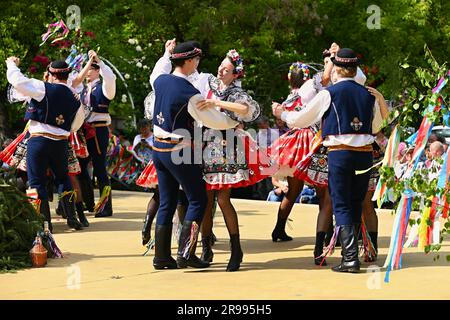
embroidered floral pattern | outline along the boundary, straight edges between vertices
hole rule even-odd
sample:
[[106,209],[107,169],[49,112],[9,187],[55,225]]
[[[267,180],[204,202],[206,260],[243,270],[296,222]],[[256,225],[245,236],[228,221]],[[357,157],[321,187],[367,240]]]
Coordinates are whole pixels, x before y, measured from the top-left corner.
[[236,121],[240,121],[249,122],[256,120],[260,113],[260,108],[258,103],[246,92],[241,88],[237,86],[233,83],[225,89],[220,90],[220,80],[215,77],[216,76],[211,75],[208,79],[208,83],[211,90],[214,96],[221,100],[231,102],[240,103],[248,105],[249,109],[247,114],[243,116],[241,115],[237,115],[233,112],[227,110],[223,110],[229,117]]

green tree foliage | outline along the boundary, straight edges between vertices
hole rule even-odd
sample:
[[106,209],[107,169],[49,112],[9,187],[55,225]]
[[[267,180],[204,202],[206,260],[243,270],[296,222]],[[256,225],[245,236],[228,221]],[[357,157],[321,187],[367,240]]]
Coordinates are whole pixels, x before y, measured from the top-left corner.
[[[355,49],[362,57],[369,84],[379,86],[386,97],[395,98],[412,84],[415,70],[399,67],[407,57],[410,66],[425,67],[423,46],[427,43],[437,60],[446,61],[450,31],[447,21],[450,10],[450,2],[443,0],[386,0],[382,1],[350,0],[254,0],[245,1],[219,0],[196,1],[192,0],[178,1],[153,0],[149,1],[110,0],[88,1],[51,1],[45,0],[37,2],[5,1],[0,16],[0,28],[2,35],[0,45],[0,57],[3,61],[8,55],[15,54],[23,59],[22,70],[28,72],[35,56],[45,54],[52,58],[67,56],[68,52],[48,45],[39,47],[40,35],[46,31],[46,24],[55,21],[58,16],[66,19],[66,7],[76,3],[81,9],[81,29],[94,33],[94,49],[100,47],[99,54],[113,63],[123,75],[136,105],[136,111],[131,110],[130,100],[121,97],[127,93],[122,82],[118,80],[118,93],[111,107],[113,115],[131,120],[133,114],[140,119],[143,114],[143,100],[150,89],[148,81],[149,74],[158,57],[163,53],[165,40],[175,37],[179,41],[198,39],[206,53],[199,69],[215,73],[227,50],[236,48],[244,58],[247,73],[242,86],[252,92],[263,107],[266,114],[270,114],[270,100],[281,100],[288,92],[286,75],[289,63],[298,60],[306,62],[321,62],[321,52],[333,42]],[[20,121],[22,107],[9,105],[2,94],[0,101],[0,125],[4,128],[19,129],[22,125]],[[378,5],[380,9],[380,29],[368,29],[367,22],[372,13],[367,13],[368,5]],[[7,88],[6,78],[2,76],[0,82],[3,91]],[[0,72],[5,75],[5,66],[3,62],[0,66]],[[40,77],[43,70],[39,69],[33,76]],[[417,128],[417,119],[413,123]]]

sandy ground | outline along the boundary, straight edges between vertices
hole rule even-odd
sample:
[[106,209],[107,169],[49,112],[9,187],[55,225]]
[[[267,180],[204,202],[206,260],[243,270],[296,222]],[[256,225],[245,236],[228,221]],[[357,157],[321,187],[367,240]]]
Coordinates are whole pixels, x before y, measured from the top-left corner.
[[[115,191],[114,196],[114,217],[98,219],[88,215],[92,226],[78,232],[69,230],[62,219],[54,217],[54,232],[56,240],[64,255],[64,259],[49,259],[47,267],[23,270],[13,274],[0,274],[0,299],[221,299],[446,299],[450,299],[450,278],[448,274],[450,265],[444,257],[450,252],[450,240],[446,240],[441,250],[440,259],[433,261],[436,254],[425,255],[414,248],[406,249],[403,259],[403,269],[391,273],[391,283],[383,283],[385,271],[371,272],[368,264],[363,264],[363,272],[359,274],[342,274],[331,272],[330,266],[337,264],[341,258],[339,249],[328,260],[329,267],[318,267],[313,264],[312,252],[314,247],[315,227],[318,207],[313,205],[295,205],[291,216],[293,220],[287,228],[289,234],[294,237],[294,241],[283,243],[273,243],[269,237],[275,221],[278,204],[261,201],[232,200],[238,211],[244,257],[240,272],[224,272],[229,256],[228,237],[221,213],[217,213],[215,220],[215,232],[219,240],[213,248],[215,254],[212,266],[205,270],[189,269],[158,271],[152,268],[153,253],[147,256],[142,255],[145,248],[141,246],[141,230],[149,194]],[[380,228],[380,256],[376,264],[383,265],[387,252],[393,218],[391,211],[383,210],[379,212]],[[174,241],[172,247],[173,257],[177,253]]]

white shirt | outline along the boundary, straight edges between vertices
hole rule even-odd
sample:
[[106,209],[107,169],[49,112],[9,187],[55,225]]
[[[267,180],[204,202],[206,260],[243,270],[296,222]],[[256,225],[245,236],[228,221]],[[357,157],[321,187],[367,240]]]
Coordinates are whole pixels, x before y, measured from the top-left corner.
[[[45,85],[43,81],[25,77],[15,63],[11,62],[7,62],[7,80],[21,95],[28,97],[27,102],[33,99],[39,102],[45,97]],[[70,132],[57,127],[32,120],[30,120],[29,130],[30,134],[35,133],[41,133],[43,132],[63,136],[69,136],[71,132],[77,131],[82,125],[84,121],[84,109],[80,106],[72,123]],[[74,92],[73,88],[66,84],[58,83],[60,85],[64,85],[71,89]]]
[[[137,134],[134,139],[132,148],[134,149],[141,141],[143,139],[141,135],[142,134]],[[151,133],[150,136],[144,139],[150,146],[153,146],[153,136]]]
[[[171,74],[185,79],[192,83],[201,93],[191,97],[188,103],[188,112],[194,119],[199,127],[204,126],[214,129],[221,130],[232,128],[234,128],[238,123],[214,108],[207,108],[199,111],[196,107],[196,103],[206,97],[207,93],[205,90],[200,90],[195,84],[200,77],[198,71],[189,76],[175,71]],[[154,90],[154,82],[161,74],[170,74],[172,69],[172,65],[169,58],[170,54],[166,51],[164,55],[157,61],[150,77],[150,83]],[[167,132],[155,124],[154,125],[153,131],[155,137],[165,139],[170,138],[179,139],[184,138],[177,134]],[[200,78],[205,80],[205,75]],[[153,115],[153,109],[149,112]]]
[[[109,66],[107,66],[102,60],[98,64],[100,68],[100,75],[103,79],[102,86],[102,90],[103,94],[107,99],[112,100],[114,99],[116,92],[116,76]],[[106,121],[107,125],[111,124],[111,118],[109,113],[100,113],[92,112],[87,120],[87,122]],[[93,87],[101,79],[96,79],[87,85]]]
[[[328,109],[331,103],[331,97],[328,90],[322,90],[317,94],[315,98],[308,103],[303,109],[297,112],[282,112],[281,119],[286,122],[289,127],[305,128],[321,120],[324,114]],[[324,138],[323,146],[346,145],[355,147],[359,147],[371,144],[375,141],[375,137],[372,135],[330,135]],[[379,105],[375,101],[374,110],[374,118],[372,122],[372,133],[375,134],[381,129],[383,122]],[[352,78],[343,78],[336,82],[351,80],[355,80]]]

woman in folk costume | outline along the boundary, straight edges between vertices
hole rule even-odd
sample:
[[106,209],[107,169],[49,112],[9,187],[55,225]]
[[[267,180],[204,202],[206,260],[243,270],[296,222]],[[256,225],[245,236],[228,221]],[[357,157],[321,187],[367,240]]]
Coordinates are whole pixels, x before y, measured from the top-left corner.
[[[190,41],[176,45],[170,57],[170,61],[176,66],[172,74],[165,74],[155,67],[150,78],[151,84],[155,91],[155,107],[153,115],[155,142],[153,148],[153,159],[157,172],[160,194],[160,204],[156,223],[155,252],[153,264],[156,269],[193,267],[198,268],[209,267],[209,262],[205,262],[195,256],[198,227],[202,222],[207,202],[206,188],[199,156],[202,156],[201,141],[201,130],[198,124],[218,130],[224,130],[236,127],[238,123],[215,108],[210,108],[210,101],[205,101],[199,90],[198,91],[187,78],[196,71],[202,52],[197,42]],[[179,238],[178,252],[176,262],[171,256],[170,249],[172,222],[177,203],[177,193],[181,185],[188,200],[188,207]]]
[[[319,168],[320,172],[312,167],[318,163],[326,169],[326,161],[316,161],[323,156],[320,150],[322,139],[317,134],[320,128],[320,122],[307,128],[294,128],[274,142],[271,148],[271,153],[279,166],[276,176],[286,176],[288,181],[288,193],[281,203],[278,211],[277,222],[272,234],[272,241],[289,241],[293,239],[285,233],[285,225],[296,199],[302,190],[305,182],[314,186],[320,202],[317,223],[316,245],[314,252],[314,260],[316,265],[322,264],[326,265],[326,262],[317,259],[322,253],[326,234],[332,221],[331,201],[326,188],[327,184],[323,176],[324,169]],[[307,65],[298,62],[291,65],[288,76],[291,88],[291,93],[283,104],[285,111],[300,111],[306,103],[312,100],[329,82],[332,65],[328,63],[327,57],[328,53],[324,57],[325,68],[323,72],[317,73],[312,79],[308,79],[309,69]],[[272,107],[279,106],[275,102]]]
[[[202,226],[202,244],[203,250],[202,259],[206,261],[212,261],[213,253],[211,249],[212,237],[212,210],[215,194],[217,194],[218,203],[223,214],[230,237],[231,245],[231,256],[226,271],[238,271],[243,255],[240,244],[237,213],[230,200],[232,188],[246,187],[256,183],[269,175],[268,173],[263,173],[259,156],[251,160],[249,153],[259,154],[258,148],[254,140],[241,129],[231,129],[220,132],[206,129],[204,136],[206,141],[203,172],[207,185],[208,203]],[[210,74],[200,74],[194,84],[207,98],[203,104],[204,108],[216,106],[224,113],[235,121],[251,122],[257,118],[260,112],[260,108],[257,102],[241,88],[239,79],[244,76],[244,68],[242,58],[235,50],[230,50],[219,67],[217,77]],[[230,151],[235,156],[230,160]],[[269,166],[268,162],[262,166]]]
[[[252,153],[257,154],[258,148],[255,141],[243,131],[238,129],[232,129],[224,131],[207,130],[203,133],[206,141],[204,156],[204,164],[203,172],[208,192],[208,201],[201,227],[203,252],[201,258],[204,261],[212,262],[213,253],[211,249],[212,237],[212,209],[214,205],[214,194],[217,193],[218,203],[223,214],[230,236],[232,254],[226,271],[234,271],[239,270],[243,255],[240,245],[237,214],[230,200],[231,189],[255,184],[266,176],[261,173],[257,158],[254,162],[249,161],[249,149]],[[194,73],[188,79],[200,92],[206,100],[199,105],[200,110],[211,108],[219,110],[238,126],[239,121],[249,122],[255,120],[260,112],[259,105],[241,88],[239,79],[243,77],[244,72],[242,59],[235,50],[230,50],[218,69],[218,76],[206,73]],[[151,79],[160,73],[169,73],[171,69],[170,60],[170,45],[174,45],[176,39],[167,41],[165,55],[156,63]],[[235,147],[230,151],[240,159],[228,159],[226,153],[227,149],[223,146]],[[227,134],[233,137],[234,141],[226,141]],[[238,145],[233,144],[238,139]]]
[[299,112],[283,112],[282,108],[276,107],[273,111],[274,115],[291,125],[302,127],[308,126],[322,119],[322,136],[324,140],[324,145],[328,147],[329,187],[337,228],[336,228],[342,247],[342,260],[340,265],[331,269],[337,272],[359,272],[360,266],[358,258],[357,231],[361,222],[362,204],[367,191],[370,174],[356,175],[355,171],[366,169],[372,165],[372,145],[374,141],[373,134],[379,131],[383,120],[388,114],[387,108],[381,103],[375,102],[380,99],[372,92],[355,81],[359,61],[352,49],[345,48],[339,50],[331,60],[335,66],[333,70],[336,76],[335,85],[323,90]]

